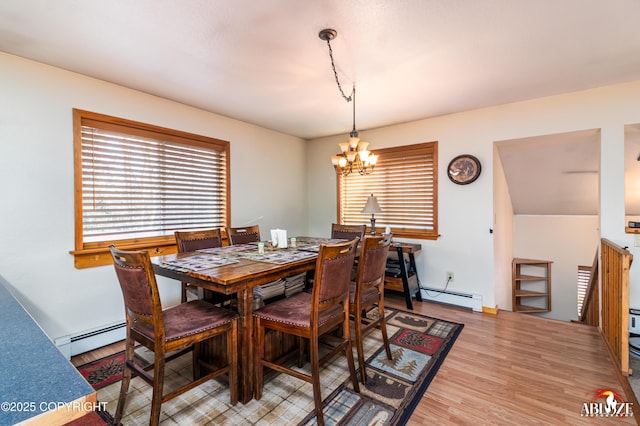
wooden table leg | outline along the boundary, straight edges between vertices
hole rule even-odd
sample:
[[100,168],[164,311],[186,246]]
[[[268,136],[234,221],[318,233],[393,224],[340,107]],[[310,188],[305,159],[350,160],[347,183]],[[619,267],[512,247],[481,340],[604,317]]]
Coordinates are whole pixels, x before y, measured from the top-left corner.
[[409,254],[410,266],[412,270],[411,272],[415,275],[416,287],[416,300],[419,301],[423,301],[420,289],[419,282],[417,267],[416,265],[414,253],[410,252]]
[[246,403],[253,399],[253,337],[253,289],[248,288],[237,293],[238,301],[238,308],[240,319],[239,329],[240,335],[238,340],[239,346],[239,399],[242,403]]
[[403,291],[405,298],[406,305],[408,309],[413,310],[412,297],[412,293],[409,287],[409,283],[408,279],[409,277],[404,258],[404,255],[402,247],[398,247],[397,249],[399,264],[401,272],[401,277],[403,285]]

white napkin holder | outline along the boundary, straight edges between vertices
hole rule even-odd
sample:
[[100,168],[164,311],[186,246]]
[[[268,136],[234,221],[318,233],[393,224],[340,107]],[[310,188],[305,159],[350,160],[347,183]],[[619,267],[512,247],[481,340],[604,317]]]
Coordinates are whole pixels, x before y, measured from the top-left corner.
[[271,231],[271,236],[272,246],[275,248],[287,248],[287,230],[273,229]]

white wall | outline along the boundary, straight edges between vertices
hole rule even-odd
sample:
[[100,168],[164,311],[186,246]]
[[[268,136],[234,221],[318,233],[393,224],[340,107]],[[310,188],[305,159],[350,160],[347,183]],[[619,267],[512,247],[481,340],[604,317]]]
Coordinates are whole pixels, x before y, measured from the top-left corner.
[[[497,295],[510,291],[511,279],[494,267],[494,245],[504,238],[488,232],[494,225],[494,196],[504,196],[493,192],[493,142],[503,140],[589,129],[601,129],[600,198],[600,235],[622,246],[632,245],[633,237],[624,233],[624,124],[640,122],[640,81],[482,109],[360,132],[361,137],[370,142],[373,149],[438,140],[439,144],[439,240],[422,242],[424,249],[418,259],[418,268],[422,281],[431,287],[443,287],[447,271],[454,271],[456,279],[449,287],[454,290],[482,294],[484,306],[492,308],[498,304]],[[334,172],[328,158],[337,151],[337,143],[347,136],[346,135],[311,140],[308,148],[309,186],[309,230],[321,232],[336,215],[335,204],[336,197]],[[477,181],[469,185],[458,186],[450,182],[446,176],[446,166],[453,157],[465,153],[476,155],[482,163],[483,173]],[[631,306],[640,305],[640,291],[634,291],[637,282],[632,281]],[[504,228],[508,233],[508,223]]]
[[[306,182],[306,143],[301,139],[268,130],[153,96],[6,54],[0,52],[0,236],[0,274],[13,286],[12,290],[52,339],[124,320],[122,297],[111,266],[77,270],[69,251],[74,249],[73,153],[72,107],[231,141],[231,205],[232,225],[260,224],[263,233],[274,227],[287,228],[292,235],[307,233]],[[165,306],[179,301],[179,284],[174,281],[162,279],[160,283]],[[287,164],[287,168],[271,168],[279,162]]]
[[551,312],[536,314],[540,316],[567,321],[577,319],[577,269],[578,265],[591,266],[599,246],[598,216],[553,216],[531,215],[514,215],[514,257],[547,260],[552,261],[551,268],[551,278],[552,308]]
[[494,257],[495,295],[495,302],[498,308],[512,310],[512,292],[510,287],[504,284],[509,282],[512,278],[512,271],[511,262],[514,256],[514,251],[513,247],[514,241],[514,220],[513,208],[505,175],[502,166],[501,160],[496,146],[494,144],[494,167],[493,171],[494,189],[493,203],[494,217]]
[[[9,55],[0,53],[0,236],[0,274],[14,286],[13,290],[50,337],[55,338],[117,321],[123,318],[121,296],[110,267],[75,270],[70,252],[73,248],[73,159],[72,108],[79,108],[231,141],[231,163],[232,217],[234,226],[257,222],[265,229],[285,226],[292,234],[329,235],[329,224],[336,220],[336,179],[329,158],[346,135],[305,141],[180,104]],[[640,81],[483,109],[360,132],[362,138],[371,142],[372,149],[439,140],[439,240],[422,242],[423,250],[417,259],[421,281],[431,287],[443,287],[447,270],[456,273],[450,289],[483,295],[483,306],[494,308],[510,289],[510,280],[494,264],[496,243],[505,244],[489,229],[508,231],[508,222],[497,223],[494,208],[494,194],[494,141],[596,128],[602,130],[600,177],[600,235],[622,246],[632,246],[635,238],[624,233],[624,124],[640,122]],[[446,166],[452,157],[464,153],[476,155],[482,163],[483,173],[472,185],[454,186],[446,176]],[[640,306],[639,276],[632,265],[631,306]],[[177,300],[178,290],[176,284],[164,279],[160,286],[169,303]],[[267,167],[278,160],[290,166],[276,171]]]

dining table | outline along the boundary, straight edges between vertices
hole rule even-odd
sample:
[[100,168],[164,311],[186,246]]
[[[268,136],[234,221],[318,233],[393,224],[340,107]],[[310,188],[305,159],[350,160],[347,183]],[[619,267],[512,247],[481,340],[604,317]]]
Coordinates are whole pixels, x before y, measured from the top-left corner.
[[304,237],[296,237],[295,247],[279,248],[270,247],[268,243],[264,248],[255,243],[232,245],[155,257],[152,258],[153,267],[156,274],[200,287],[207,290],[228,295],[236,294],[237,310],[239,315],[238,340],[239,368],[239,400],[245,404],[253,398],[253,328],[254,288],[284,278],[314,270],[321,244],[333,244],[345,241],[326,238]]

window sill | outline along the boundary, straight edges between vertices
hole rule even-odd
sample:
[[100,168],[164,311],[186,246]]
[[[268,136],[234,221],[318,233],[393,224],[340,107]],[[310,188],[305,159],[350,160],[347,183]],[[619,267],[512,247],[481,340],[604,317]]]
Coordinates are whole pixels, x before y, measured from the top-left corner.
[[[97,248],[69,251],[74,257],[74,265],[77,269],[81,269],[107,265],[112,264],[113,260],[108,247]],[[138,250],[145,249],[149,251],[151,257],[177,253],[177,248],[175,242],[161,243],[153,244],[140,244],[125,246],[127,245],[118,245],[118,249],[131,250]]]

